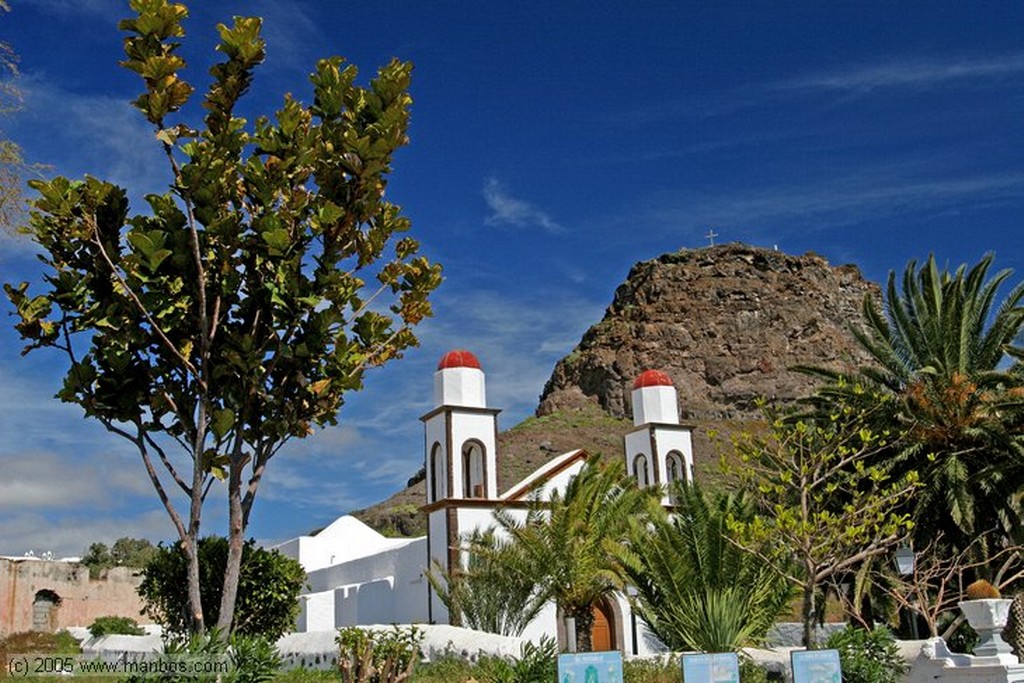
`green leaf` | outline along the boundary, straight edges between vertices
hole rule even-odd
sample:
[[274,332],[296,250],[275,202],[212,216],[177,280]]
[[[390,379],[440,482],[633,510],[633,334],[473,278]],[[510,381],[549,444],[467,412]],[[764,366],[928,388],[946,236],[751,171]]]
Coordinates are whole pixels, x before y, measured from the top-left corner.
[[222,440],[229,431],[233,428],[235,421],[235,412],[230,408],[215,410],[210,425],[212,431],[217,440]]
[[271,253],[276,254],[285,252],[291,245],[292,241],[288,230],[283,228],[269,230],[260,234],[262,238],[271,249]]

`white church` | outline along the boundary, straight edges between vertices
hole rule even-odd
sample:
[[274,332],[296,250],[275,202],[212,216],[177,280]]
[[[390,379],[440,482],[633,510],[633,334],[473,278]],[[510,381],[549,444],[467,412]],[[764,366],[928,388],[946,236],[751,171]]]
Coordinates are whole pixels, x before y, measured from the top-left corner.
[[[493,513],[499,507],[525,516],[532,497],[546,498],[564,487],[584,464],[588,454],[579,448],[556,457],[504,492],[498,492],[497,409],[487,407],[484,372],[474,354],[458,349],[443,355],[434,377],[434,408],[424,416],[427,496],[423,510],[429,519],[426,537],[397,539],[384,537],[352,516],[342,516],[315,536],[302,536],[277,546],[281,552],[300,561],[308,573],[309,591],[302,595],[298,631],[325,631],[353,625],[419,623],[448,624],[448,610],[431,588],[424,574],[434,560],[447,570],[461,561],[460,539],[471,531],[495,526]],[[636,378],[631,392],[634,428],[624,439],[625,467],[641,486],[663,486],[681,478],[692,479],[691,428],[680,424],[676,390],[667,374],[649,369]],[[632,614],[626,595],[617,595],[596,607],[593,637],[594,650],[618,650],[625,654],[643,654],[663,649],[657,641]],[[564,624],[553,603],[548,605],[521,635],[535,641],[544,635],[556,636],[560,645],[566,644]],[[663,504],[671,505],[666,493]]]

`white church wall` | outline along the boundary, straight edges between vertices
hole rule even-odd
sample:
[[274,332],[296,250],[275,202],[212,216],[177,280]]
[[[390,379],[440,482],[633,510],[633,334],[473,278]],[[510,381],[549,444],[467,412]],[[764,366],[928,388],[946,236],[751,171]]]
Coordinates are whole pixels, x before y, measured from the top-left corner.
[[542,609],[540,613],[529,623],[520,636],[535,643],[539,643],[544,636],[555,638],[558,632],[557,616],[558,614],[557,608],[554,602],[548,602]]
[[387,538],[352,516],[341,516],[314,536],[302,536],[285,542],[274,547],[279,552],[300,562],[307,573],[404,545],[406,541]]
[[[579,474],[584,465],[584,460],[576,462],[547,480],[539,489],[539,497],[543,500],[549,500],[555,491],[564,491],[572,478]],[[531,496],[535,493],[531,491]]]
[[642,430],[626,434],[624,441],[626,466],[628,476],[635,479],[637,476],[634,466],[636,456],[641,454],[645,456],[648,467],[648,474],[647,481],[653,481],[653,475],[651,445],[650,433],[646,430]]
[[638,426],[649,423],[667,423],[678,424],[679,419],[676,389],[671,386],[648,386],[641,389],[634,389],[631,394],[631,400],[634,417],[634,424]]
[[300,612],[297,622],[297,630],[301,632],[323,630],[333,630],[335,622],[335,592],[334,589],[310,593],[300,596]]
[[[447,512],[444,508],[430,512],[428,519],[428,533],[430,539],[428,565],[432,565],[434,561],[438,562],[442,567],[447,566],[447,531],[446,518]],[[430,605],[429,618],[436,623],[447,623],[449,618],[447,609],[434,591],[430,589]]]
[[301,630],[313,630],[308,624],[315,622],[317,626],[332,629],[337,626],[368,623],[413,623],[427,621],[426,592],[427,583],[423,575],[426,556],[426,537],[359,558],[308,573],[308,580],[311,590],[307,604],[306,628]]
[[334,591],[334,628],[341,628],[358,625],[360,624],[358,606],[359,606],[357,586],[350,586],[340,587]]
[[[492,462],[495,452],[494,417],[490,414],[458,413],[458,419],[453,420],[452,433],[453,454],[451,459],[452,479],[455,489],[450,497],[463,498],[463,477],[462,446],[470,439],[481,441],[485,449],[486,455],[485,460]],[[492,492],[496,491],[497,483],[495,468],[490,465],[487,469],[487,490]]]
[[[677,428],[670,430],[657,430],[655,437],[658,451],[661,455],[661,461],[663,466],[666,454],[672,451],[677,451],[683,455],[688,477],[692,480],[693,457],[691,437],[690,433]],[[662,473],[666,472],[663,467]]]
[[317,570],[332,565],[334,559],[332,551],[328,544],[317,541],[317,537],[303,536],[289,541],[276,547],[278,551],[287,556],[299,561],[308,572]]
[[479,368],[463,367],[449,367],[442,371],[436,372],[434,376],[434,399],[435,405],[446,405],[484,408],[486,405],[486,383],[484,373]]
[[493,516],[493,510],[489,508],[457,508],[456,514],[460,536],[464,538],[470,534],[475,530],[484,530],[497,526]]

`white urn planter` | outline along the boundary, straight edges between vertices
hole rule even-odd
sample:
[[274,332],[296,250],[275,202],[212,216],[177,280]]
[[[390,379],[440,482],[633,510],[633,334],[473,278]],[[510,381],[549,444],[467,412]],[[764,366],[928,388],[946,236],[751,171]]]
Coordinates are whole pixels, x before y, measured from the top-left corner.
[[1006,625],[1012,600],[1008,599],[979,599],[962,601],[958,604],[969,624],[979,634],[979,643],[974,649],[974,654],[978,656],[995,656],[1007,654],[1012,655],[1012,649],[1002,638],[1001,634]]

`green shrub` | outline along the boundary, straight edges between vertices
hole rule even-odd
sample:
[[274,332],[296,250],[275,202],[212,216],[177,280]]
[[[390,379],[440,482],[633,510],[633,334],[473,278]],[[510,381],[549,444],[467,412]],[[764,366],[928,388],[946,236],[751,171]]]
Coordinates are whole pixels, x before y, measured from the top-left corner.
[[473,677],[483,683],[546,683],[557,678],[557,664],[558,646],[554,639],[544,636],[538,645],[528,641],[522,645],[520,657],[511,659],[495,656],[481,657]]
[[413,675],[410,679],[411,683],[457,683],[471,679],[482,680],[478,665],[471,663],[460,657],[452,655],[416,667]]
[[356,627],[348,627],[339,630],[336,639],[339,649],[338,665],[343,683],[399,683],[408,679],[421,656],[419,648],[424,633],[414,626],[404,630],[395,625],[391,631],[372,631]]
[[233,669],[230,679],[236,683],[261,683],[275,679],[282,665],[282,660],[275,644],[267,638],[247,636],[236,634],[229,639],[230,653]]
[[680,659],[675,655],[668,655],[664,657],[653,658],[633,659],[625,661],[623,665],[623,677],[624,683],[678,683],[681,679],[681,666]]
[[[81,648],[78,640],[65,630],[56,633],[33,631],[14,633],[0,640],[0,661],[5,661],[8,654],[25,653],[55,654],[66,655],[81,654]],[[0,666],[0,673],[6,670]]]
[[730,540],[728,526],[733,520],[750,521],[755,518],[755,510],[750,499],[743,495],[704,490],[696,484],[682,482],[671,489],[676,513],[670,517],[657,517],[649,521],[634,521],[630,531],[630,545],[621,551],[619,560],[629,583],[637,588],[636,612],[658,638],[674,651],[731,652],[745,646],[759,644],[782,610],[787,607],[792,590],[789,581],[753,555],[741,549]]
[[95,619],[88,629],[92,637],[97,638],[106,635],[145,635],[145,631],[133,618],[120,616],[103,616]]
[[740,680],[744,683],[768,683],[769,679],[768,670],[763,666],[759,664],[749,657],[742,654],[739,655],[739,666]]
[[[337,670],[325,670],[302,668],[297,668],[279,672],[275,679],[275,683],[333,683],[340,680],[339,675]],[[462,680],[455,678],[423,679],[432,683],[449,683],[454,680]],[[412,679],[419,683],[419,678]]]
[[207,681],[221,683],[262,683],[276,679],[281,667],[282,661],[275,645],[265,638],[235,634],[225,639],[222,633],[214,629],[204,634],[169,639],[164,645],[162,655],[178,658],[185,656],[199,660],[220,660],[229,662],[228,673],[220,675],[172,675],[157,673],[128,677],[129,683],[172,683],[190,681]]
[[[264,637],[274,640],[293,628],[299,609],[298,596],[306,582],[305,571],[296,560],[258,546],[250,539],[244,546],[234,620],[234,632],[242,635]],[[164,626],[167,632],[177,635],[187,634],[190,625],[187,586],[187,562],[179,542],[171,546],[160,546],[143,573],[143,580],[138,590],[145,604],[143,612]],[[208,537],[199,540],[200,586],[201,600],[206,624],[215,624],[218,618],[228,551],[227,539],[220,537]]]
[[871,630],[849,628],[831,634],[824,647],[839,650],[844,683],[899,683],[908,667],[900,653],[895,640],[890,631],[882,626]]

